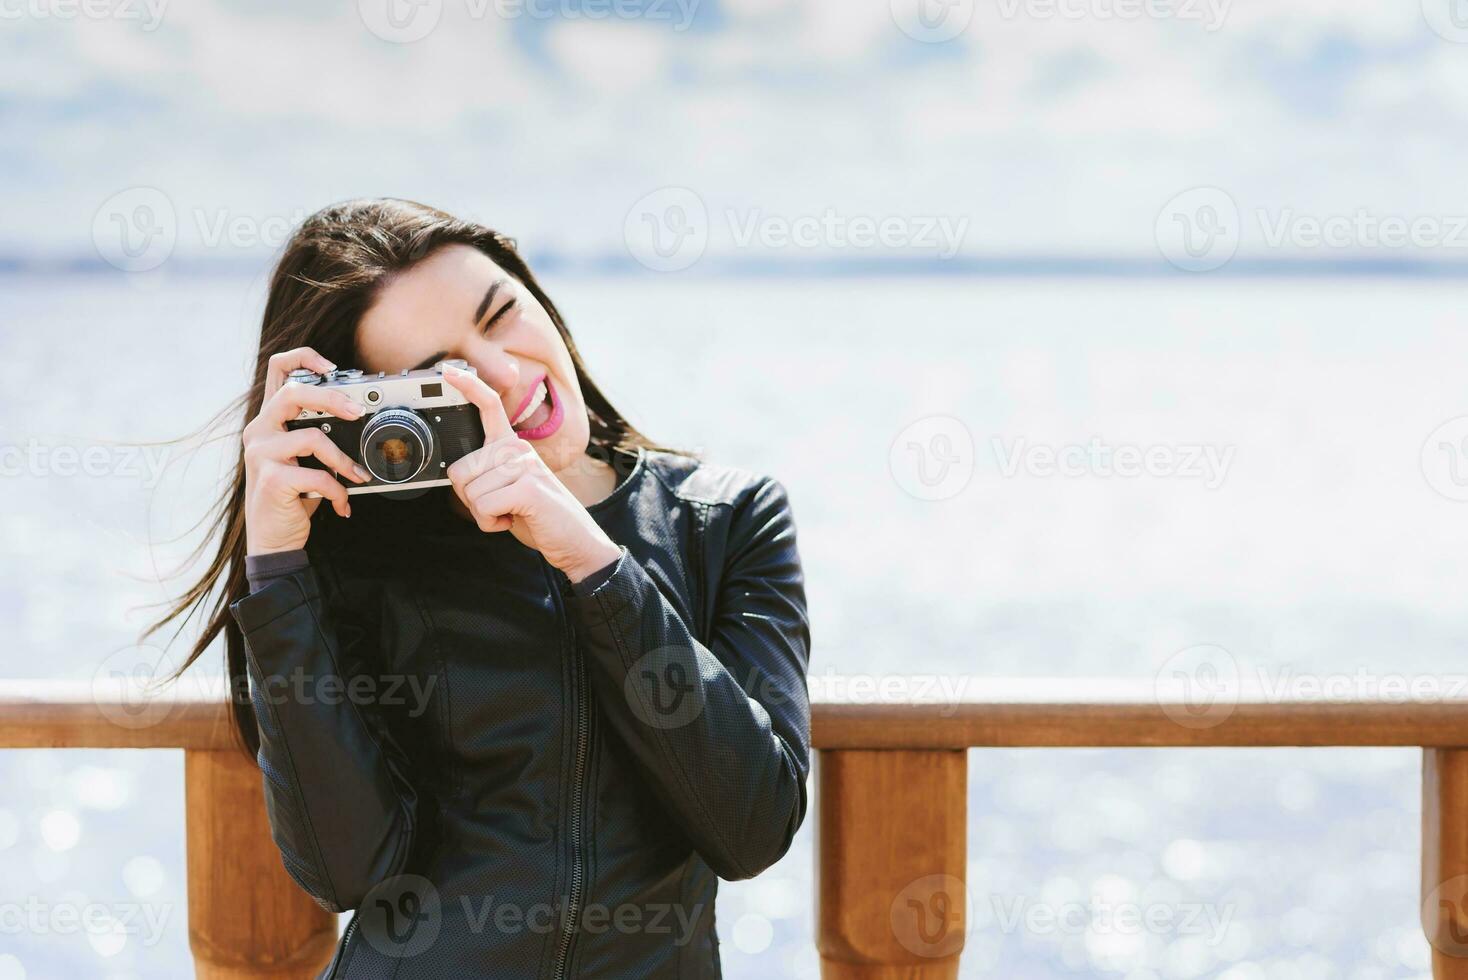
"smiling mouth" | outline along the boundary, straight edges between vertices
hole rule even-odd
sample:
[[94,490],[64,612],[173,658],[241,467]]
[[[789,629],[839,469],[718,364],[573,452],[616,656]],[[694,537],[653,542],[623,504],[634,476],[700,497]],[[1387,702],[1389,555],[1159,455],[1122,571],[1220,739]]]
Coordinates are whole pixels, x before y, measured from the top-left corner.
[[[531,394],[524,407],[510,425],[516,431],[533,428],[544,423],[549,416],[552,406],[546,379],[542,377]],[[537,412],[544,417],[538,419]]]

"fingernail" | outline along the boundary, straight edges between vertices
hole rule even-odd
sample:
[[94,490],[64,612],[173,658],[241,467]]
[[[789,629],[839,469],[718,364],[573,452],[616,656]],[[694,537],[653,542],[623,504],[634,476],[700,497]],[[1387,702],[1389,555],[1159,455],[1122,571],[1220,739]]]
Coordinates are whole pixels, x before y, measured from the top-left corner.
[[354,475],[361,481],[365,482],[371,478],[369,473],[361,465],[354,465],[353,470]]
[[344,515],[347,519],[351,517],[351,508],[349,504],[345,506],[345,510]]
[[346,417],[350,419],[355,419],[360,417],[366,409],[357,402],[352,401],[348,401],[345,407]]
[[325,361],[326,368],[329,370],[335,370],[337,366],[335,363],[329,361]]

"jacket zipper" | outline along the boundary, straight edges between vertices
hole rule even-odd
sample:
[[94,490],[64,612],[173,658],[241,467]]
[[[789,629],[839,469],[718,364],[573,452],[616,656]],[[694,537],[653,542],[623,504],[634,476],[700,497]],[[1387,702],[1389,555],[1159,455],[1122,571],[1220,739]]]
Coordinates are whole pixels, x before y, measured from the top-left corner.
[[328,978],[336,978],[338,969],[357,925],[360,909],[354,912],[346,927],[328,973]]
[[584,785],[589,747],[589,706],[586,694],[586,678],[584,664],[576,644],[574,627],[570,622],[553,578],[552,589],[557,596],[558,613],[567,632],[575,679],[576,738],[570,810],[570,832],[572,847],[571,879],[564,927],[558,948],[554,976],[555,980],[565,980],[584,888],[585,871],[582,858],[584,831]]

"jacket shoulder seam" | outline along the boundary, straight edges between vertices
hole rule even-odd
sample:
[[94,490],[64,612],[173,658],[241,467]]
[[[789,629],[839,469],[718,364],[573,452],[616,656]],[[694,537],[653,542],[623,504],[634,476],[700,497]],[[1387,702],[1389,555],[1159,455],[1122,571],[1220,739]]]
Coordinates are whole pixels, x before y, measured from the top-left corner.
[[669,480],[663,466],[652,467],[655,476],[668,492],[681,500],[713,506],[736,507],[742,498],[770,481],[771,477],[733,467],[724,467],[731,474],[740,474],[743,478],[735,484],[730,492],[724,494],[702,493],[689,489],[688,484],[707,475],[703,472],[712,466],[699,459],[685,478],[675,484]]

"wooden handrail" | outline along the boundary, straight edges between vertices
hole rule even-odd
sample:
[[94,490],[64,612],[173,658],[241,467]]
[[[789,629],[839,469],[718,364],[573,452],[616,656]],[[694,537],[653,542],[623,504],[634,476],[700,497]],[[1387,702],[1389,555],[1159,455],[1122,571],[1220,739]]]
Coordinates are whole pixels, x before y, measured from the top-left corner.
[[[966,931],[966,749],[992,747],[1233,747],[1414,746],[1423,748],[1422,918],[1438,980],[1468,980],[1468,697],[1438,697],[1403,691],[1350,699],[1239,687],[1212,692],[1147,680],[948,678],[942,685],[886,676],[880,682],[814,685],[812,742],[817,750],[818,943],[825,980],[949,980],[956,977]],[[0,681],[0,748],[171,748],[186,750],[190,935],[198,976],[213,980],[313,977],[329,959],[334,943],[333,922],[287,878],[268,834],[258,770],[234,746],[223,686],[193,679],[143,695],[120,682]],[[252,916],[235,915],[239,894],[249,893]]]
[[[817,749],[950,749],[1012,747],[1468,747],[1468,697],[1390,697],[1342,699],[1277,695],[1260,688],[1244,688],[1200,706],[1183,685],[1164,685],[1144,679],[950,678],[962,698],[927,697],[925,684],[898,678],[892,689],[925,692],[922,700],[886,701],[838,692],[817,692],[812,701],[812,744]],[[49,680],[0,681],[0,748],[173,748],[225,750],[233,746],[223,684],[209,680],[181,682],[145,696],[123,684]]]

